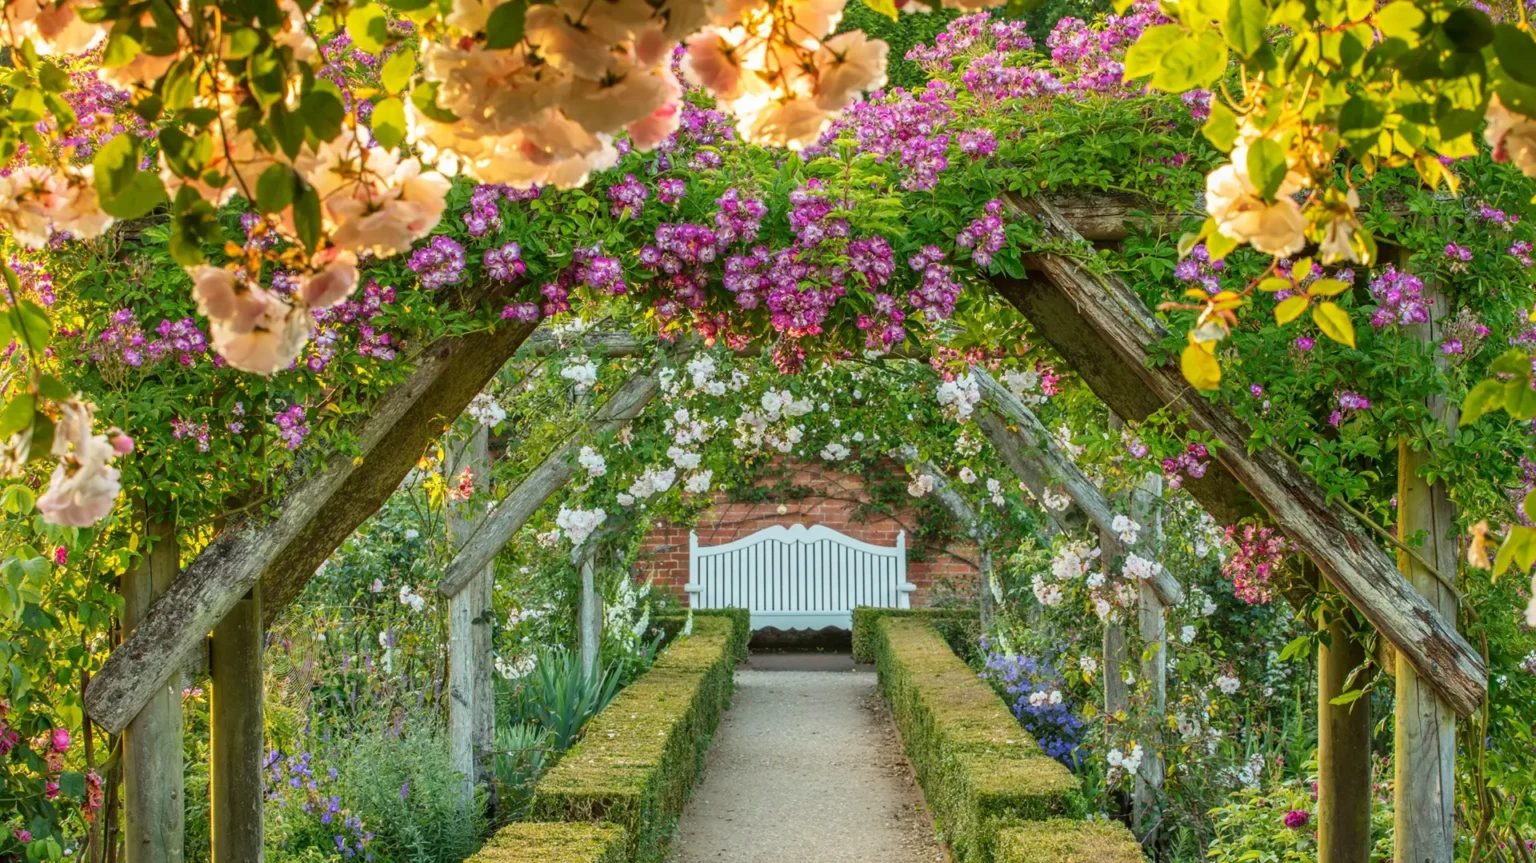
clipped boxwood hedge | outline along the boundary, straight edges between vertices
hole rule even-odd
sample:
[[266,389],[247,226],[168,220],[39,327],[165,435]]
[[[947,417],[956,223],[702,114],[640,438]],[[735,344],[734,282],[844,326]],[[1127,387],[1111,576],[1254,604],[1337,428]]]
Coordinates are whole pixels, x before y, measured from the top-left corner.
[[624,859],[642,863],[658,863],[664,856],[675,823],[703,763],[705,751],[733,689],[733,673],[741,643],[739,616],[696,615],[691,637],[677,641],[661,653],[649,672],[627,687],[587,725],[582,738],[536,786],[530,816],[533,820],[609,822],[624,827],[629,845]]
[[996,855],[996,863],[1143,863],[1144,859],[1140,845],[1126,827],[1118,822],[1096,822],[1053,819],[1007,828],[999,834]]
[[[726,609],[697,609],[692,612],[696,620],[706,617],[724,617],[733,621],[731,653],[738,663],[746,661],[749,653],[748,648],[752,636],[750,610],[743,608],[730,608]],[[665,633],[668,642],[674,639],[686,625],[687,613],[668,612],[653,617],[654,625]]]
[[853,610],[852,650],[853,660],[858,663],[873,663],[877,660],[875,646],[878,636],[875,630],[875,622],[883,618],[913,619],[932,623],[952,645],[958,638],[970,642],[976,640],[971,635],[979,636],[979,615],[975,610],[960,608],[937,608],[899,609],[860,606]]
[[545,823],[515,822],[499,830],[479,852],[468,859],[466,863],[612,863],[622,863],[626,860],[627,846],[625,831],[619,825],[586,823]]
[[872,645],[881,686],[887,697],[904,746],[929,805],[958,863],[986,863],[993,860],[1000,830],[1022,822],[1075,813],[1080,782],[1062,764],[1045,755],[1035,740],[1020,726],[994,691],[971,670],[924,619],[884,614],[874,621]]

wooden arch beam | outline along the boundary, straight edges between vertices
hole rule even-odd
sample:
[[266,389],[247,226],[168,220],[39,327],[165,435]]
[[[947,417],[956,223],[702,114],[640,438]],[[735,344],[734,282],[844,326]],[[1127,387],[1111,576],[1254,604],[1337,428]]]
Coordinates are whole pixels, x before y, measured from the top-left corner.
[[[1136,293],[1116,275],[1089,272],[1078,259],[1055,253],[1036,253],[1025,262],[1038,276],[1021,280],[999,275],[992,280],[995,290],[1018,309],[1110,408],[1126,419],[1139,420],[1168,405],[1184,412],[1189,427],[1211,434],[1221,445],[1211,453],[1216,461],[1203,479],[1186,485],[1216,519],[1229,524],[1252,512],[1251,501],[1257,501],[1275,523],[1462,717],[1471,714],[1487,695],[1487,670],[1481,656],[1397,570],[1396,563],[1357,519],[1330,507],[1322,490],[1307,474],[1270,448],[1249,452],[1250,430],[1225,407],[1200,395],[1189,386],[1175,366],[1155,363],[1151,349],[1169,334]],[[1039,220],[1045,237],[1069,246],[1082,244],[1083,238],[1050,202],[1009,194],[1004,200],[1016,215]]]
[[[330,554],[394,492],[430,442],[438,438],[535,328],[536,324],[520,324],[439,339],[422,349],[409,376],[379,396],[356,426],[357,448],[351,452],[337,452],[306,468],[274,506],[270,519],[254,513],[224,528],[150,609],[133,634],[113,651],[84,693],[85,711],[106,730],[117,734],[177,669],[184,658],[252,587],[261,582],[267,622],[293,598]],[[494,302],[511,289],[505,286],[473,292],[467,303]]]

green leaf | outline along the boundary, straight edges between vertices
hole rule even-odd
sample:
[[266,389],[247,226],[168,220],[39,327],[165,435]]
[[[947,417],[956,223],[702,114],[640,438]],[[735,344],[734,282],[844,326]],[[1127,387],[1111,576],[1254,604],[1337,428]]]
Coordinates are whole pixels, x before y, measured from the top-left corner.
[[1323,333],[1332,340],[1348,346],[1352,348],[1356,347],[1355,332],[1352,321],[1346,311],[1333,302],[1322,302],[1313,307],[1313,319]]
[[1205,242],[1209,260],[1213,262],[1221,260],[1238,247],[1238,241],[1213,229],[1207,236]]
[[19,483],[15,483],[8,486],[0,497],[0,508],[6,512],[15,515],[23,515],[31,513],[35,506],[36,497],[33,491],[25,485]]
[[1310,297],[1330,297],[1339,295],[1349,289],[1351,285],[1336,279],[1326,278],[1319,280],[1310,286],[1307,292]]
[[300,98],[300,110],[310,131],[321,141],[332,141],[339,135],[346,116],[346,110],[339,90],[330,81],[318,80],[313,87]]
[[1378,28],[1384,37],[1401,39],[1415,45],[1418,40],[1418,28],[1422,26],[1426,19],[1425,13],[1412,0],[1396,0],[1380,10],[1375,17]]
[[402,92],[410,82],[416,68],[416,55],[410,48],[402,48],[390,57],[384,64],[381,71],[381,83],[386,91],[393,94]]
[[1283,327],[1293,321],[1308,307],[1309,299],[1305,296],[1292,296],[1282,301],[1276,305],[1274,312],[1277,324]]
[[297,157],[304,143],[305,122],[303,109],[296,114],[290,111],[280,102],[272,105],[268,113],[267,128],[272,134],[282,152],[292,159]]
[[9,310],[10,325],[16,337],[23,342],[28,349],[35,353],[41,353],[49,344],[52,334],[52,326],[47,312],[32,300],[23,298]]
[[1184,30],[1177,24],[1166,24],[1146,29],[1127,51],[1124,62],[1124,79],[1128,81],[1152,75],[1158,71],[1163,56],[1170,47],[1184,38]]
[[1289,642],[1279,655],[1279,660],[1283,662],[1292,659],[1305,659],[1310,655],[1311,636],[1302,635]]
[[1528,86],[1536,86],[1536,43],[1529,34],[1510,24],[1500,24],[1495,28],[1493,46],[1495,54],[1504,72],[1512,79]]
[[295,174],[296,192],[293,207],[295,229],[300,240],[311,253],[315,250],[322,231],[320,203],[316,189]]
[[1467,52],[1479,51],[1493,42],[1495,34],[1493,23],[1487,14],[1477,9],[1462,5],[1452,11],[1441,26],[1447,38],[1458,51]]
[[374,135],[379,145],[387,149],[392,149],[404,139],[406,127],[404,104],[398,97],[390,97],[375,106],[370,121]]
[[1505,352],[1491,362],[1488,372],[1496,374],[1523,375],[1527,376],[1531,373],[1532,365],[1531,356],[1522,350],[1515,348]]
[[384,47],[388,39],[388,27],[386,15],[381,8],[370,3],[352,10],[346,17],[346,30],[355,47],[369,54],[378,55]]
[[[513,47],[523,39],[527,0],[511,0],[496,7],[490,15],[486,25],[486,47],[492,49],[505,49]],[[872,7],[877,11],[884,12],[879,7]]]
[[46,112],[43,93],[39,90],[30,87],[17,90],[13,96],[10,104],[11,118],[19,123],[26,124],[36,123],[44,118]]
[[1503,404],[1505,387],[1503,381],[1490,378],[1481,381],[1473,387],[1463,401],[1458,426],[1464,427],[1474,423],[1489,411],[1500,408]]
[[438,122],[449,123],[457,122],[459,118],[450,111],[442,108],[437,104],[437,98],[439,82],[421,82],[411,91],[411,98],[413,105],[427,117]]
[[1336,706],[1343,706],[1351,704],[1362,697],[1367,690],[1358,689],[1351,690],[1331,699],[1329,703]]
[[1261,281],[1257,287],[1262,292],[1272,293],[1293,288],[1294,284],[1291,280],[1283,277],[1272,276]]
[[1517,420],[1523,421],[1536,418],[1536,390],[1532,389],[1529,377],[1517,378],[1504,384],[1504,407],[1511,417]]
[[1285,179],[1287,172],[1286,154],[1280,144],[1269,138],[1258,138],[1248,149],[1246,166],[1250,180],[1256,188],[1257,194],[1267,200],[1272,200]]
[[1211,100],[1209,117],[1202,128],[1203,135],[1220,151],[1229,152],[1235,144],[1238,134],[1238,128],[1236,116],[1221,100],[1213,97]]
[[1226,70],[1228,50],[1221,37],[1213,31],[1207,31],[1199,34],[1187,36],[1170,46],[1161,58],[1158,69],[1151,81],[1153,87],[1171,93],[1177,93],[1212,84],[1219,79]]
[[1223,32],[1227,44],[1239,55],[1245,58],[1250,56],[1265,44],[1264,37],[1269,11],[1263,0],[1230,0]]
[[292,203],[294,190],[294,171],[289,167],[280,163],[269,166],[260,176],[257,183],[257,210],[265,214],[278,212],[284,209]]
[[49,374],[45,374],[38,377],[38,391],[46,398],[56,401],[62,401],[70,399],[75,394],[72,390],[55,376]]
[[1361,155],[1370,150],[1379,138],[1387,114],[1372,100],[1360,95],[1354,95],[1346,102],[1340,113],[1339,124],[1341,134],[1353,153]]
[[0,409],[0,440],[7,440],[30,425],[35,414],[35,397],[29,393],[22,393],[14,397]]
[[99,150],[93,160],[94,174],[100,204],[103,211],[119,219],[130,219],[144,217],[167,199],[158,173],[139,170],[140,148],[137,136],[122,131]]

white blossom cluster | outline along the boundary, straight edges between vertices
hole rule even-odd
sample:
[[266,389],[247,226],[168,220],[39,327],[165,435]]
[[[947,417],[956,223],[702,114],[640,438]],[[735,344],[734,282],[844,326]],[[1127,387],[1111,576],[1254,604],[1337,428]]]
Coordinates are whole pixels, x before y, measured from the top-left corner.
[[[94,433],[94,406],[76,397],[60,403],[61,415],[55,423],[51,452],[58,460],[51,475],[48,488],[37,500],[36,505],[44,520],[52,524],[70,527],[87,527],[101,520],[111,511],[121,487],[119,470],[111,465],[116,457],[133,451],[133,440],[113,426],[104,434]],[[8,475],[18,472],[26,460],[27,453],[13,452],[8,448],[4,455],[4,472]]]
[[972,375],[966,374],[956,377],[952,380],[941,382],[937,389],[936,396],[944,416],[953,420],[964,421],[970,417],[982,398],[979,386]]
[[1005,505],[1006,501],[1002,493],[1002,486],[1001,482],[994,478],[987,478],[986,485],[989,499],[995,506],[1002,507]]
[[537,662],[536,655],[530,653],[520,657],[509,663],[504,657],[497,655],[494,661],[495,670],[504,680],[517,680],[527,676],[535,670]]
[[622,506],[630,506],[637,500],[644,500],[654,495],[664,493],[672,487],[676,479],[676,467],[667,468],[649,468],[631,483],[626,493],[618,494],[618,500]]
[[466,410],[475,422],[480,425],[488,428],[496,426],[506,419],[508,411],[490,394],[482,391],[472,399]]
[[581,393],[590,389],[597,382],[598,370],[596,363],[583,354],[569,359],[560,372],[561,377],[571,381],[577,393]]
[[603,455],[590,446],[583,446],[579,452],[577,460],[580,467],[586,471],[588,477],[594,478],[607,474],[607,463]]
[[1229,675],[1221,675],[1214,679],[1214,684],[1223,694],[1230,695],[1235,694],[1242,684],[1237,677]]
[[976,483],[979,477],[970,466],[966,465],[961,467],[957,475],[959,480],[963,483],[968,485]]
[[706,493],[710,490],[713,474],[713,470],[702,470],[690,475],[684,484],[684,489],[688,492],[696,494]]
[[1032,369],[1009,369],[1002,374],[1001,383],[1012,393],[1027,405],[1038,405],[1047,400],[1041,389],[1041,375]]
[[573,546],[579,547],[606,521],[607,515],[603,509],[599,508],[591,510],[573,509],[562,506],[556,518],[556,525],[570,541]]
[[1161,564],[1154,561],[1132,553],[1127,555],[1126,559],[1122,567],[1122,574],[1128,579],[1135,581],[1146,581],[1154,577],[1161,569]]
[[820,452],[820,456],[825,460],[832,462],[839,462],[847,459],[851,452],[848,447],[838,442],[829,442]]
[[1127,545],[1135,545],[1142,526],[1124,514],[1116,514],[1113,519],[1111,525],[1121,542]]
[[920,498],[925,496],[933,491],[935,487],[935,483],[933,477],[926,473],[922,473],[915,476],[909,484],[907,488],[909,495],[916,498]]
[[399,591],[399,601],[408,607],[414,612],[420,612],[424,610],[426,603],[426,598],[422,595],[414,592],[413,588],[409,585],[403,585]]

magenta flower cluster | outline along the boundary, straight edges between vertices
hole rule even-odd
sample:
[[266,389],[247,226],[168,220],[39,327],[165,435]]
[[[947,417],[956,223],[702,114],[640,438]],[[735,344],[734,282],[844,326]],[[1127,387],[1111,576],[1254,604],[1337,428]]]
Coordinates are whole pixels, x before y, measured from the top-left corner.
[[1336,394],[1337,409],[1333,410],[1330,416],[1329,422],[1331,426],[1338,427],[1347,414],[1368,410],[1373,406],[1370,400],[1363,395],[1350,391],[1343,391]]
[[173,358],[178,365],[187,368],[195,367],[200,357],[208,352],[208,340],[191,317],[174,322],[163,318],[155,331],[157,338],[149,339],[140,327],[129,309],[120,309],[110,315],[108,328],[102,332],[89,354],[93,362],[118,362],[134,368],[152,367],[167,359]]
[[306,421],[306,413],[303,405],[295,404],[278,413],[273,419],[278,429],[279,436],[290,451],[298,449],[310,431],[310,427]]
[[610,202],[610,215],[616,219],[628,218],[638,218],[643,211],[646,201],[650,194],[649,189],[642,183],[637,180],[634,174],[626,174],[622,181],[614,184],[607,189],[607,196]]
[[395,359],[396,351],[393,336],[376,328],[372,322],[384,311],[384,307],[394,303],[396,297],[394,287],[382,286],[371,279],[361,293],[330,309],[312,310],[311,314],[317,325],[317,330],[306,365],[310,370],[318,373],[328,367],[336,352],[343,326],[356,323],[357,329],[357,342],[355,350],[360,355],[382,361],[389,361]]
[[1199,479],[1204,477],[1209,465],[1209,452],[1207,447],[1200,443],[1190,443],[1179,456],[1162,459],[1161,466],[1171,489],[1181,488],[1186,476],[1192,479]]
[[526,265],[521,258],[521,245],[515,241],[510,241],[500,246],[487,249],[483,255],[483,264],[486,271],[492,278],[503,281],[509,281],[526,273]]
[[1219,277],[1225,266],[1225,260],[1211,261],[1206,245],[1202,243],[1195,246],[1190,253],[1176,264],[1174,274],[1178,280],[1188,283],[1196,283],[1213,295],[1221,290]]
[[1370,320],[1372,326],[1379,328],[1395,324],[1401,326],[1427,323],[1430,318],[1430,301],[1423,296],[1423,283],[1419,278],[1409,273],[1401,272],[1389,265],[1369,284],[1369,292],[1379,303]]
[[1288,542],[1279,532],[1271,528],[1248,524],[1241,527],[1231,526],[1226,528],[1226,539],[1236,545],[1236,551],[1223,565],[1223,573],[1232,581],[1236,597],[1249,604],[1266,604],[1273,599],[1272,579],[1283,567],[1285,557],[1290,553]]
[[463,274],[465,266],[464,247],[444,234],[432,238],[430,243],[415,250],[410,257],[408,267],[418,274],[422,288],[431,290],[457,283]]
[[181,417],[172,418],[171,425],[173,438],[177,440],[188,439],[195,439],[198,452],[208,452],[210,448],[210,428],[206,421],[196,423]]
[[987,267],[991,265],[993,255],[1002,248],[1006,240],[1002,215],[1002,202],[996,198],[987,203],[985,209],[986,215],[973,221],[956,236],[956,244],[962,248],[971,249],[972,262],[981,267]]

